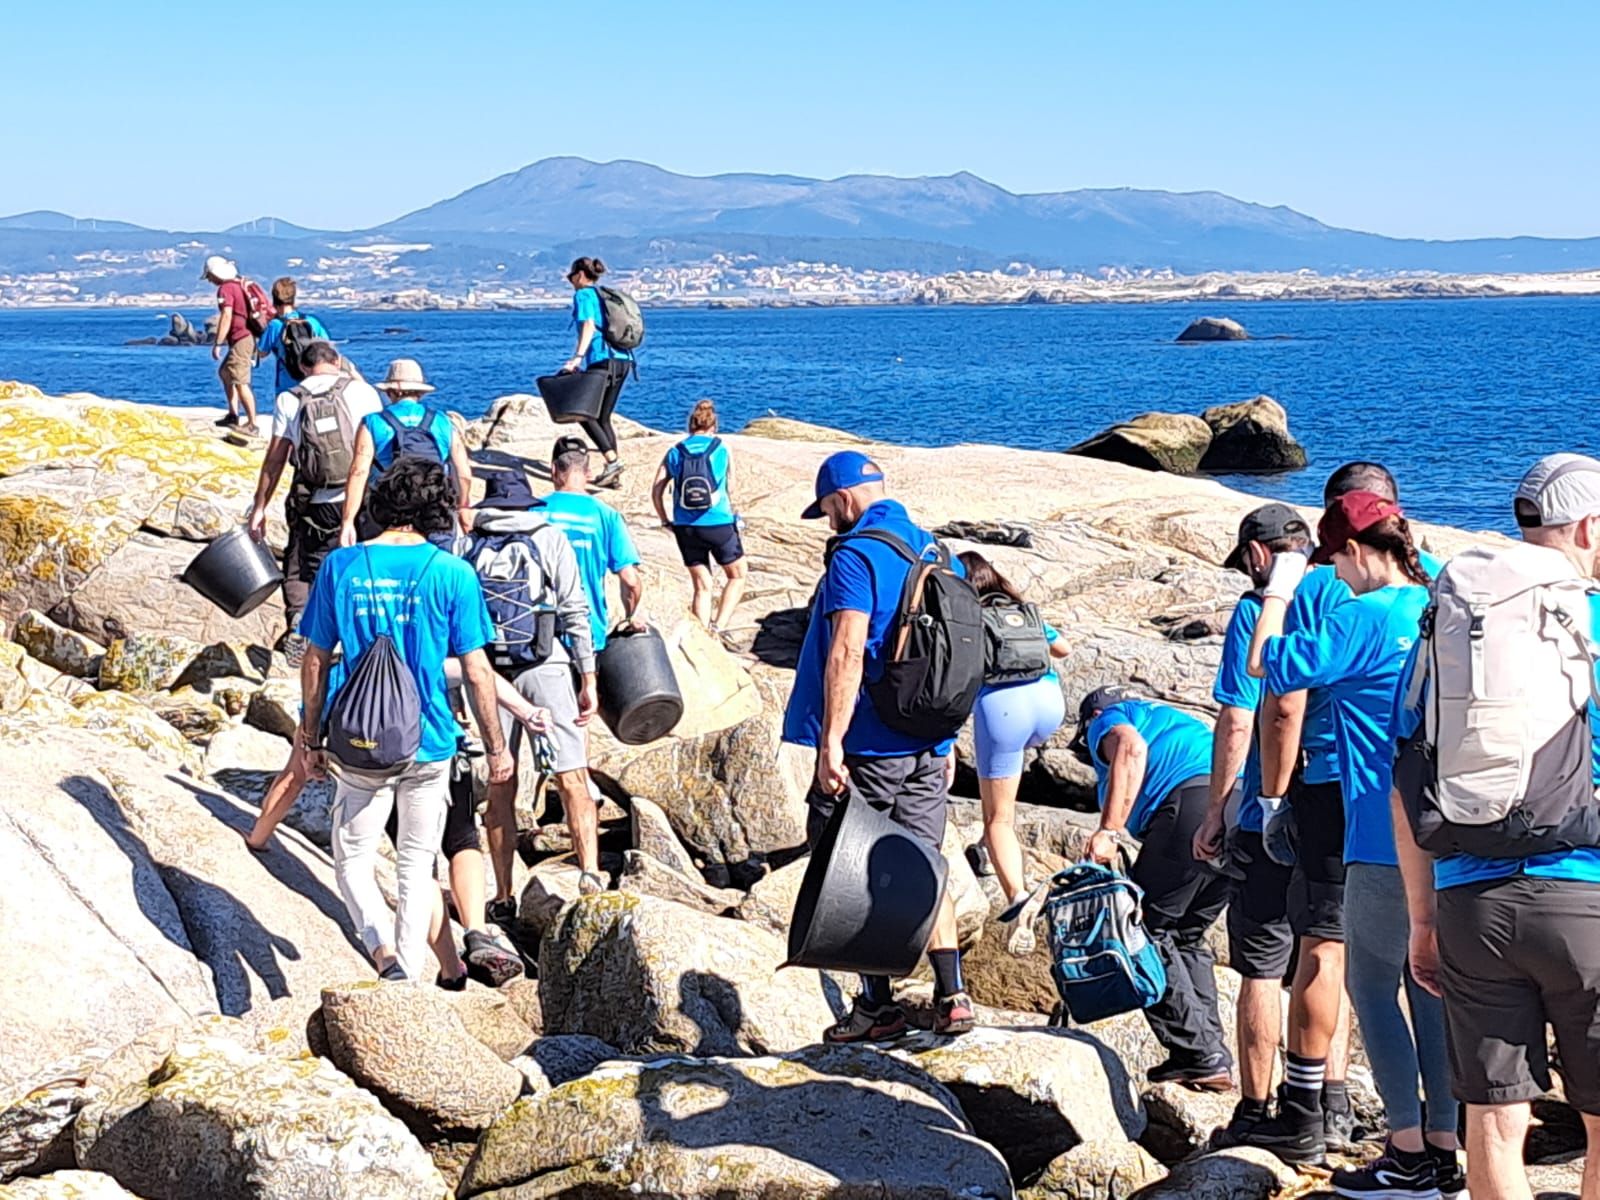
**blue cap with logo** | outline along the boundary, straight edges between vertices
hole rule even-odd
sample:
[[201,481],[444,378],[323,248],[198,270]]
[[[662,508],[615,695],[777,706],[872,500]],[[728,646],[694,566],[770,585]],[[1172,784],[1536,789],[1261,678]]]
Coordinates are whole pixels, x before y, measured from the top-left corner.
[[836,492],[867,483],[883,481],[884,475],[880,468],[866,455],[858,451],[840,451],[829,456],[821,465],[817,473],[815,489],[816,500],[801,513],[803,519],[816,519],[823,515],[820,505],[822,500]]

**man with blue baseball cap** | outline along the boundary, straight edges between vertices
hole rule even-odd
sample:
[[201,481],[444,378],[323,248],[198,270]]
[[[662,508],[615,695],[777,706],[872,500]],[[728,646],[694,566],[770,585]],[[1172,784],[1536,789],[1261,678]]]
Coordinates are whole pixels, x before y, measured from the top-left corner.
[[[816,750],[815,774],[808,797],[808,841],[814,846],[837,806],[848,797],[869,804],[938,851],[944,838],[953,737],[932,743],[884,724],[864,684],[881,677],[890,650],[885,643],[912,566],[892,542],[901,542],[910,555],[927,558],[936,539],[913,522],[902,503],[888,497],[883,471],[867,454],[841,450],[826,459],[817,473],[814,502],[801,514],[807,519],[826,518],[834,533],[813,605],[784,722],[783,740]],[[964,991],[953,904],[944,896],[927,951],[935,974],[935,1033],[952,1034],[968,1031],[974,1022],[972,1003]],[[907,1032],[906,1013],[894,1001],[888,975],[866,975],[850,1012],[823,1035],[834,1043],[884,1041]]]

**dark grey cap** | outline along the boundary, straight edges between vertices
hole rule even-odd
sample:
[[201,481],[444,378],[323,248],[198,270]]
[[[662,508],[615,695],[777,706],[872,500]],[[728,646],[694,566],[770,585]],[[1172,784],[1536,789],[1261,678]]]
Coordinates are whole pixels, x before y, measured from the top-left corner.
[[1115,704],[1138,697],[1132,688],[1120,685],[1105,685],[1091,691],[1081,700],[1078,711],[1078,725],[1073,738],[1069,744],[1069,749],[1082,749],[1086,747],[1088,730],[1095,714]]
[[1245,571],[1245,549],[1252,542],[1267,542],[1287,537],[1303,537],[1309,540],[1312,534],[1309,525],[1294,508],[1288,505],[1274,502],[1262,506],[1248,513],[1240,523],[1235,547],[1225,560],[1223,566],[1228,569]]

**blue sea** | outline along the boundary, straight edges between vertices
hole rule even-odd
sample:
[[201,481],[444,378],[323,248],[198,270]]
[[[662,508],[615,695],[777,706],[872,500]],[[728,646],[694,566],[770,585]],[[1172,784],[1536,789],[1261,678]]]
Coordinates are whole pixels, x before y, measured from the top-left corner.
[[[1476,528],[1508,529],[1508,497],[1520,473],[1536,456],[1559,449],[1600,452],[1600,297],[1358,302],[651,311],[637,379],[625,390],[620,411],[655,428],[679,428],[695,399],[715,398],[729,430],[769,411],[896,442],[930,445],[975,441],[1061,450],[1120,419],[1149,410],[1192,412],[1266,392],[1284,404],[1313,464],[1297,474],[1226,478],[1231,485],[1294,502],[1316,504],[1326,473],[1349,458],[1376,458],[1396,471],[1407,509],[1418,518]],[[440,389],[440,402],[477,416],[499,395],[526,390],[570,354],[574,334],[566,311],[415,313],[315,310],[369,378],[381,376],[391,357],[415,357]],[[126,340],[166,333],[165,315],[136,309],[0,310],[0,378],[23,378],[51,392],[82,391],[152,403],[216,406],[222,402],[212,363],[205,348],[127,347]],[[1175,335],[1199,315],[1233,315],[1256,336],[1250,343],[1175,345]],[[271,392],[271,372],[256,372],[258,395]],[[208,310],[184,309],[197,326]]]

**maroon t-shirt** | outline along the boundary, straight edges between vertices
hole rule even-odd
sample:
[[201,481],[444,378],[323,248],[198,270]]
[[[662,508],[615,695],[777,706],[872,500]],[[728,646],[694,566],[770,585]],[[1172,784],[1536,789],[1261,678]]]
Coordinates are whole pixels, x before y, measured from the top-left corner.
[[236,280],[221,284],[217,290],[219,309],[231,308],[232,312],[230,328],[226,340],[230,344],[251,336],[246,320],[248,309],[248,301],[243,284]]

